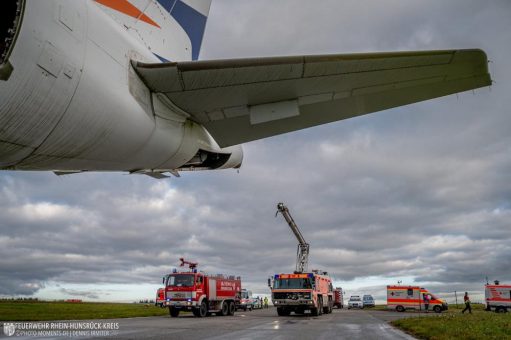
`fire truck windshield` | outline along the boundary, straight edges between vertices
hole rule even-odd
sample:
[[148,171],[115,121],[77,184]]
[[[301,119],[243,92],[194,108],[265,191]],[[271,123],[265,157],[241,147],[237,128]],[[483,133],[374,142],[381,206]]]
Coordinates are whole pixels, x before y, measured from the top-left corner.
[[291,278],[287,279],[281,279],[275,280],[274,284],[274,288],[277,289],[312,289],[312,283],[310,279],[308,278]]
[[194,283],[194,275],[190,274],[179,274],[177,275],[169,275],[167,283],[167,286],[184,287],[193,287]]

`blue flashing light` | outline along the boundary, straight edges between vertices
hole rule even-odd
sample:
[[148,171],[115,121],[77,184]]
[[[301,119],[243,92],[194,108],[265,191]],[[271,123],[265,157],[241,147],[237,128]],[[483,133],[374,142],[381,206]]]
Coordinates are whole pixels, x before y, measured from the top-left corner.
[[313,277],[313,274],[312,273],[308,273],[308,277],[311,278]]
[[274,279],[277,280],[279,279],[279,275],[277,274],[275,274]]
[[193,272],[196,273],[197,273],[197,269],[193,269]]
[[187,301],[190,302],[193,300],[190,298],[188,298]]
[[177,269],[175,267],[172,271],[173,273],[177,273]]

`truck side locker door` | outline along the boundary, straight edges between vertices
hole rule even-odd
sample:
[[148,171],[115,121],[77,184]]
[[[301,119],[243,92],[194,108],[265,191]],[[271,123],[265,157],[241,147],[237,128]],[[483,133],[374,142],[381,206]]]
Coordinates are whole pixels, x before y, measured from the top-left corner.
[[217,298],[216,294],[217,290],[217,286],[216,279],[209,279],[208,294],[208,298],[211,302],[211,300],[216,300]]

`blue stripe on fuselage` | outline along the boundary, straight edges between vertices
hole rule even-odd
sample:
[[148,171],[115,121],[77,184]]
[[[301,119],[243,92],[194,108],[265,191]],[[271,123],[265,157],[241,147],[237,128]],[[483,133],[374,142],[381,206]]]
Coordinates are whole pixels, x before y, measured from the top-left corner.
[[207,17],[202,14],[193,8],[189,6],[180,0],[157,0],[172,16],[182,27],[190,38],[192,46],[192,59],[197,60],[198,59],[204,33],[207,21]]
[[175,4],[177,0],[158,0],[158,1],[163,8],[168,12],[170,13]]
[[157,54],[153,52],[153,55],[157,57],[161,62],[165,63],[170,62],[169,60],[164,58]]

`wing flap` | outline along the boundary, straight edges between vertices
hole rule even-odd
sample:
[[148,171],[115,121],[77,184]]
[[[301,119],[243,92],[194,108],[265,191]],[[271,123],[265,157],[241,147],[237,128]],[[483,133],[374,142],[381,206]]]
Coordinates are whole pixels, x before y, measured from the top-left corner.
[[490,85],[491,79],[488,73],[486,54],[480,50],[453,50],[447,51],[407,52],[316,56],[287,57],[152,64],[133,63],[141,78],[152,91],[164,94],[175,105],[191,115],[193,119],[203,124],[222,147],[232,145],[386,109]]

